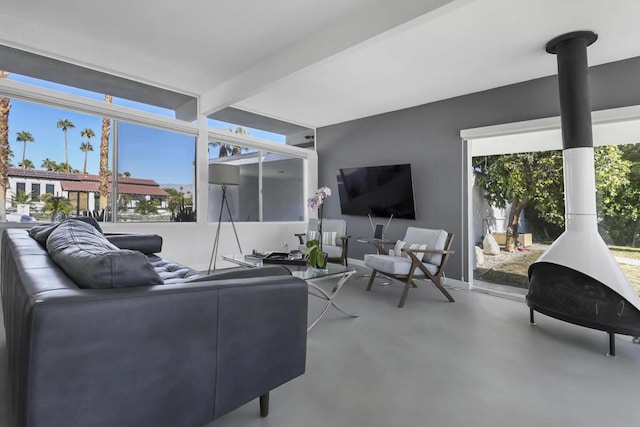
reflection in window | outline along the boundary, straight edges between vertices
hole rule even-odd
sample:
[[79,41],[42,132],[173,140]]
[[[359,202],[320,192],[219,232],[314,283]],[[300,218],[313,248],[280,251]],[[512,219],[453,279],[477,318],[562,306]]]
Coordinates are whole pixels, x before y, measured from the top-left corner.
[[38,183],[32,183],[31,188],[31,199],[35,201],[39,200],[40,194],[40,184]]
[[26,193],[26,183],[24,182],[17,182],[16,185],[16,189],[15,193],[16,195],[19,193]]
[[263,221],[304,221],[303,184],[303,159],[273,153],[269,153],[264,156],[262,163],[263,209]]
[[[231,220],[249,222],[259,221],[258,196],[259,192],[258,177],[259,152],[249,148],[234,145],[224,141],[213,140],[209,142],[209,158],[210,178],[214,181],[209,183],[209,209],[208,220],[212,222],[222,221],[227,222]],[[231,170],[237,169],[229,183],[225,177],[225,173],[215,173],[216,165],[231,166]],[[223,195],[225,191],[223,187],[226,187],[226,202],[223,206]]]
[[122,122],[118,122],[117,127],[118,164],[117,185],[117,221],[164,221],[191,222],[196,220],[194,199],[195,187],[195,158],[196,140],[195,136]]
[[226,201],[229,206],[223,205],[223,182],[209,183],[209,197],[210,203],[208,221],[212,222],[223,221],[230,221],[229,212],[234,221],[252,222],[259,221],[298,221],[304,219],[303,186],[303,159],[272,153],[268,153],[242,147],[237,147],[234,154],[220,156],[219,146],[225,142],[215,144],[209,143],[209,167],[215,169],[217,165],[231,165],[238,168],[239,178],[236,185],[226,185]]

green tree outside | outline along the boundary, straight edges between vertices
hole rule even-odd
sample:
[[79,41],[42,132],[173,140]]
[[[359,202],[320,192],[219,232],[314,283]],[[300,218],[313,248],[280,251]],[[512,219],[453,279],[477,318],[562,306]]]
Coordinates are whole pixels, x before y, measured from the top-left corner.
[[84,152],[83,174],[86,174],[86,170],[88,153],[94,151],[90,139],[95,136],[94,131],[88,127],[80,132],[81,137],[86,138],[86,142],[82,142],[80,147],[80,151]]
[[69,200],[63,197],[54,196],[48,199],[45,204],[44,210],[50,214],[52,220],[60,219],[57,217],[68,215],[73,210],[73,206]]
[[24,160],[20,162],[19,161],[18,166],[24,169],[35,169],[35,166],[33,162],[29,159],[22,159]]
[[144,215],[157,214],[158,203],[157,200],[140,199],[137,203],[134,211],[139,214]]
[[21,190],[17,192],[17,193],[13,199],[13,203],[12,204],[14,207],[20,204],[28,204],[31,200],[31,199],[30,195],[25,192]]
[[[226,157],[240,154],[244,151],[249,150],[246,148],[226,143],[219,141],[214,141],[207,144],[211,147],[218,147],[218,157]],[[250,135],[249,131],[239,126],[235,130],[231,129],[226,129],[231,133],[243,135]]]
[[[564,194],[562,164],[562,151],[536,152],[477,157],[472,160],[476,184],[485,191],[485,199],[492,205],[504,209],[510,203],[511,207],[508,213],[507,226],[511,228],[513,235],[508,234],[506,247],[515,247],[518,231],[520,214],[527,206],[531,206],[538,216],[548,223],[564,227]],[[632,161],[625,159],[624,152],[619,146],[604,146],[594,148],[594,159],[596,174],[596,186],[598,193],[598,216],[601,221],[624,213],[625,217],[632,217],[633,211],[624,205],[625,201],[622,194],[630,182],[628,177]]]
[[49,158],[45,158],[41,164],[41,167],[47,170],[48,171],[56,171],[58,166],[57,163]]
[[18,142],[22,142],[23,144],[23,152],[21,166],[22,167],[26,169],[27,167],[23,165],[25,165],[26,149],[27,143],[31,143],[35,141],[31,133],[27,131],[24,130],[19,132],[16,135],[16,141]]
[[70,120],[66,119],[61,119],[56,124],[57,128],[62,129],[64,134],[65,154],[65,164],[67,168],[66,172],[71,172],[71,169],[69,165],[68,155],[68,151],[67,134],[68,130],[76,127]]

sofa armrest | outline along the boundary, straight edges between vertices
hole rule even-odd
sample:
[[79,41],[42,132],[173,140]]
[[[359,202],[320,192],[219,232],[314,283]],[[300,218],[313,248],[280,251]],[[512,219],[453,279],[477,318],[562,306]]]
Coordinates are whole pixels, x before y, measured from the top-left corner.
[[306,360],[308,287],[306,283],[293,277],[285,277],[261,279],[265,284],[273,280],[288,281],[279,286],[277,291],[271,289],[267,286],[259,285],[249,294],[238,288],[228,289],[220,292],[218,319],[218,369],[216,383],[215,418],[220,416],[251,400],[263,395],[282,384],[304,373]]
[[121,249],[127,249],[139,251],[145,254],[152,254],[161,252],[163,242],[162,237],[156,234],[136,233],[105,233],[105,237],[116,246]]

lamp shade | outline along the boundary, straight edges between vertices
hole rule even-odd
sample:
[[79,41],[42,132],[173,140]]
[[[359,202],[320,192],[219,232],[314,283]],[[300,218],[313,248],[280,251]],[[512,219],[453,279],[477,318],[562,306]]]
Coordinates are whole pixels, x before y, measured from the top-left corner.
[[225,185],[239,185],[240,181],[240,170],[239,166],[226,164],[220,164],[215,163],[209,164],[208,171],[208,181],[210,184]]

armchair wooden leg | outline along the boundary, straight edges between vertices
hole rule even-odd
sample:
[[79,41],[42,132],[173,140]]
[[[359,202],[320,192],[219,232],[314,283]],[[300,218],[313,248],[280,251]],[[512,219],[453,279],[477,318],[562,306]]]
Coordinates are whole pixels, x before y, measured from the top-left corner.
[[267,392],[259,397],[260,411],[260,416],[263,417],[267,417],[269,412],[269,392]]
[[444,288],[440,282],[439,278],[438,280],[432,280],[432,281],[435,285],[445,296],[449,301],[450,302],[455,302],[454,298],[452,297],[448,291]]
[[376,276],[377,271],[376,270],[372,270],[371,276],[367,286],[366,291],[370,291],[372,287],[374,280]]
[[410,278],[405,284],[403,291],[398,307],[401,308],[403,307],[407,298],[409,289],[410,289],[412,282],[412,281]]

